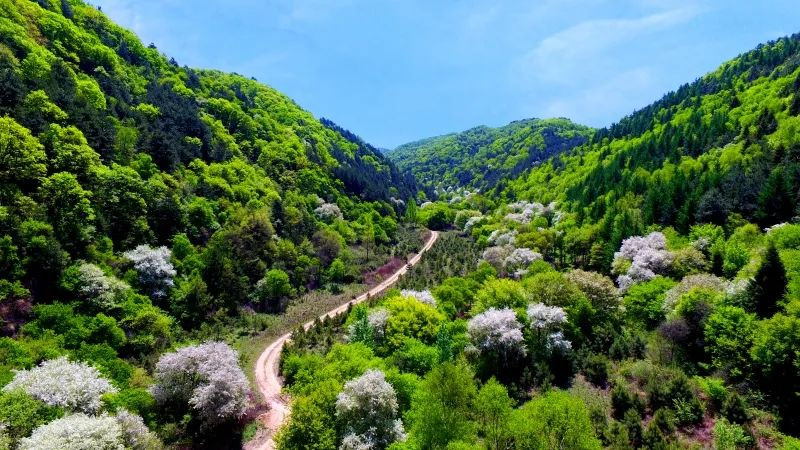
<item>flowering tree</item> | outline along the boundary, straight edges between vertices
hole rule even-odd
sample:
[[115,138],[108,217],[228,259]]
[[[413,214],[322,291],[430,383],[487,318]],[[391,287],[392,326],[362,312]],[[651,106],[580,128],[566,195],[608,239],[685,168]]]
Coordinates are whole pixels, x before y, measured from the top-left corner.
[[401,291],[401,295],[405,297],[410,297],[415,299],[423,303],[431,306],[436,307],[436,301],[432,294],[430,290],[419,291],[406,289]]
[[101,309],[109,309],[117,305],[115,300],[117,295],[130,287],[127,284],[111,276],[106,275],[101,268],[93,264],[85,262],[80,262],[77,266],[67,271],[74,272],[74,282],[68,283],[67,289],[73,290],[82,298],[90,302]]
[[15,389],[21,389],[33,397],[51,406],[58,406],[70,411],[93,413],[97,412],[101,406],[100,398],[103,394],[116,392],[115,388],[94,368],[82,362],[70,362],[65,356],[56,359],[45,361],[37,367],[27,370],[16,371],[14,378],[3,389],[7,391]]
[[504,355],[525,354],[525,348],[523,344],[522,326],[517,319],[514,311],[509,308],[499,309],[491,308],[486,311],[477,315],[468,322],[468,334],[474,345],[482,351],[497,352]]
[[566,278],[574,283],[587,297],[595,308],[604,309],[613,309],[618,307],[620,302],[620,294],[618,290],[611,279],[601,274],[577,269],[567,273]]
[[658,274],[665,274],[670,269],[673,258],[672,254],[666,250],[666,238],[661,232],[653,232],[646,236],[635,236],[624,240],[618,252],[614,255],[616,267],[625,266],[625,263],[629,263],[626,273],[619,276],[617,281],[621,290],[627,290],[631,285],[654,278]]
[[238,353],[226,344],[219,342],[209,342],[203,344],[181,348],[175,352],[163,355],[157,363],[154,376],[156,384],[150,389],[158,403],[163,404],[178,402],[187,404],[198,413],[204,427],[210,427],[239,417],[244,407],[248,390],[248,382],[238,363]]
[[143,287],[148,290],[149,295],[153,298],[160,298],[166,296],[167,291],[174,285],[173,278],[176,274],[174,267],[170,262],[171,252],[168,248],[163,246],[156,248],[152,248],[146,245],[141,245],[132,250],[124,253],[124,256],[134,262],[134,266],[139,274],[139,279]]
[[369,312],[367,319],[369,324],[372,328],[374,336],[376,342],[381,342],[385,336],[387,323],[389,316],[389,311],[383,308],[378,308]]
[[340,209],[337,204],[331,203],[324,203],[314,210],[314,212],[318,217],[324,221],[332,221],[336,219],[342,219],[343,217],[342,211]]
[[548,306],[541,303],[528,305],[527,313],[531,327],[535,330],[540,337],[545,337],[544,343],[548,350],[556,350],[565,351],[571,348],[571,342],[565,338],[559,328],[567,323],[567,314],[562,308],[554,306]]
[[556,205],[554,201],[547,205],[536,202],[519,201],[508,205],[511,212],[506,215],[504,219],[523,224],[527,224],[537,217],[555,218],[559,215],[555,208]]
[[487,239],[488,244],[498,246],[514,245],[516,241],[517,230],[511,231],[496,230],[491,233]]
[[493,246],[485,249],[482,255],[482,259],[492,265],[496,270],[501,271],[504,267],[506,260],[514,250],[513,246],[507,245],[503,246]]
[[465,232],[469,232],[476,225],[482,221],[485,220],[485,216],[474,216],[476,217],[471,217],[467,219],[464,225],[463,229]]
[[563,308],[552,306],[548,306],[542,303],[528,305],[527,314],[531,325],[534,329],[541,330],[548,330],[566,323],[567,321],[567,315]]
[[711,274],[697,274],[684,277],[678,284],[666,291],[663,307],[665,313],[669,314],[674,310],[680,298],[685,294],[696,288],[714,292],[724,293],[730,291],[731,283],[721,278]]
[[343,390],[338,396],[336,403],[336,417],[342,422],[346,434],[341,449],[383,449],[389,446],[392,442],[404,440],[405,434],[402,422],[398,417],[398,406],[396,394],[393,387],[386,381],[383,373],[379,370],[369,370],[360,377],[347,382]]
[[120,426],[122,433],[123,442],[127,448],[134,450],[153,450],[163,448],[163,444],[159,440],[156,435],[149,430],[141,417],[126,410],[122,409],[117,412],[115,418]]
[[56,420],[35,429],[30,437],[21,439],[18,448],[22,450],[50,450],[54,449],[65,450],[124,450],[122,427],[115,418],[105,415],[94,417],[79,413],[67,416]]
[[542,259],[542,255],[539,253],[527,248],[517,248],[512,251],[510,255],[505,258],[504,263],[507,271],[512,271],[525,268],[535,261]]

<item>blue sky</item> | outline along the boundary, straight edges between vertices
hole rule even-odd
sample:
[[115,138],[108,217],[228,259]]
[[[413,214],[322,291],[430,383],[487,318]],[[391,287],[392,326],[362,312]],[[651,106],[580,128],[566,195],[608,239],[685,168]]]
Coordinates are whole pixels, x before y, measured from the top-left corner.
[[521,118],[563,116],[594,127],[604,126],[713,69],[722,62],[761,43],[800,30],[800,9],[795,0],[694,0],[492,0],[92,0],[117,22],[135,31],[145,43],[151,43],[183,65],[232,71],[253,77],[285,93],[314,115],[327,117],[378,146],[390,148],[405,142],[483,124],[496,126]]

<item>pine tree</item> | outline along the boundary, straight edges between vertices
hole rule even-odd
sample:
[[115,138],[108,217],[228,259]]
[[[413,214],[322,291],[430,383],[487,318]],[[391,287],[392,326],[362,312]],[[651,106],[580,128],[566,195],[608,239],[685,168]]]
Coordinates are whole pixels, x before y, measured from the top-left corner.
[[417,220],[417,203],[413,198],[409,198],[406,204],[405,221],[409,223],[415,223]]
[[786,292],[788,282],[784,266],[780,259],[778,252],[774,245],[770,244],[767,250],[764,260],[762,264],[748,288],[748,295],[750,299],[753,310],[760,318],[767,318],[772,316],[778,312],[779,307],[778,302],[783,299]]

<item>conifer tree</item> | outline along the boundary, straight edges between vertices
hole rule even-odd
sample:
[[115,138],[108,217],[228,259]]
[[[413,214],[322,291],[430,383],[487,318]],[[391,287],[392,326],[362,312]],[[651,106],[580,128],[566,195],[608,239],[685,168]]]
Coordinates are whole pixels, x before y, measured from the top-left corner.
[[778,252],[774,245],[770,244],[767,249],[766,255],[762,264],[748,288],[748,292],[752,307],[755,313],[762,318],[767,318],[772,316],[779,311],[779,301],[782,300],[786,292],[788,282],[784,266],[780,259]]

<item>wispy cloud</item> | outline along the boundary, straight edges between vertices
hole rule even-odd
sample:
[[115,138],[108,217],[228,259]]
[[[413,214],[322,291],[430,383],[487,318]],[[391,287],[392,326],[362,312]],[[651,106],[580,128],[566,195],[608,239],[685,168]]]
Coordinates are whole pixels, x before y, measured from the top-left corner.
[[603,19],[588,20],[555,33],[542,39],[537,46],[521,58],[517,67],[521,71],[520,75],[524,77],[534,76],[541,80],[568,84],[586,70],[592,63],[602,59],[605,53],[617,46],[652,32],[661,31],[689,21],[701,12],[700,8],[688,6],[635,18]]
[[608,125],[608,117],[621,117],[631,112],[630,105],[643,105],[652,100],[652,92],[658,81],[658,76],[651,68],[644,66],[625,71],[591,86],[575,90],[571,95],[563,95],[556,99],[544,104],[544,109],[540,112],[546,117],[567,117],[582,123],[598,126]]

